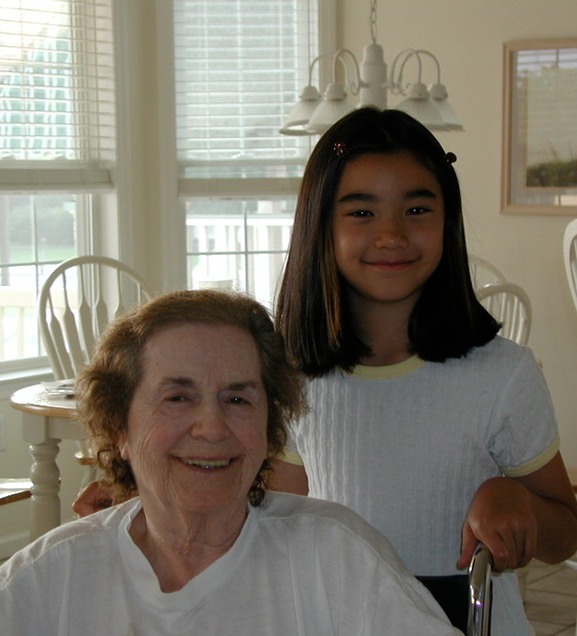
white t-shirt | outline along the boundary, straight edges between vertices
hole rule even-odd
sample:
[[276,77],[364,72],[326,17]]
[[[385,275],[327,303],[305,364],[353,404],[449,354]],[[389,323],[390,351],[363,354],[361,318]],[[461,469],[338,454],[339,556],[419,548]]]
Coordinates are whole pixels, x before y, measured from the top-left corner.
[[268,492],[261,507],[249,509],[247,520],[233,548],[175,593],[162,593],[150,564],[131,539],[128,530],[141,505],[137,499],[55,529],[21,551],[0,568],[0,620],[3,632],[8,625],[10,636],[176,636],[206,634],[225,636],[309,636],[442,635],[457,634],[427,591],[409,574],[388,542],[361,518],[342,506],[303,497]]
[[[308,383],[309,413],[294,429],[285,460],[305,465],[311,496],[336,501],[352,508],[387,536],[411,572],[421,576],[441,576],[464,574],[455,568],[460,551],[461,528],[472,498],[481,483],[500,474],[514,477],[529,474],[546,464],[558,452],[559,442],[552,402],[542,373],[531,351],[499,336],[486,345],[472,351],[466,358],[450,359],[443,363],[425,362],[415,357],[396,365],[381,367],[357,367],[352,374],[335,372]],[[511,573],[494,577],[495,602],[492,636],[513,636],[533,633],[525,618],[515,576]]]

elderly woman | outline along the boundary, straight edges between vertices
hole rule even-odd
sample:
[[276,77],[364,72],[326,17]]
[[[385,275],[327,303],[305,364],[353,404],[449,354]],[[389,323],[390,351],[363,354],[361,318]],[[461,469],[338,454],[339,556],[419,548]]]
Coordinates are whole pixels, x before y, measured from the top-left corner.
[[[338,505],[293,495],[266,493],[263,487],[269,463],[283,448],[288,420],[304,411],[301,378],[288,364],[281,337],[275,332],[266,311],[256,302],[241,295],[189,291],[163,295],[112,324],[77,383],[80,419],[89,427],[107,481],[121,504],[57,528],[18,553],[0,568],[0,617],[11,636],[55,635],[92,636],[226,634],[258,636],[416,634],[447,635],[456,633],[426,590],[407,572],[386,540],[351,511]],[[137,489],[138,497],[126,498]]]

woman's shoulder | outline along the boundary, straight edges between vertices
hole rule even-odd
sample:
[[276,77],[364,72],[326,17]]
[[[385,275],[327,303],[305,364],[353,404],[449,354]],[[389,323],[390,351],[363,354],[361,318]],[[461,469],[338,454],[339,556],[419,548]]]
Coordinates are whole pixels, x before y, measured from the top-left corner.
[[107,544],[114,550],[116,545],[117,528],[127,514],[132,514],[139,506],[139,501],[135,499],[82,518],[65,523],[43,535],[17,552],[0,567],[0,580],[6,580],[30,568],[37,568],[43,565],[50,568],[50,563],[62,562],[74,554],[83,559],[103,559]]
[[362,545],[369,549],[377,552],[396,563],[398,557],[388,540],[363,518],[358,514],[348,507],[338,503],[312,497],[279,492],[268,492],[261,507],[260,513],[262,518],[274,525],[278,523],[289,528],[288,532],[303,532],[309,536],[311,532],[317,535],[316,540],[325,536],[329,542],[329,537],[335,538],[340,536],[340,541],[347,543]]

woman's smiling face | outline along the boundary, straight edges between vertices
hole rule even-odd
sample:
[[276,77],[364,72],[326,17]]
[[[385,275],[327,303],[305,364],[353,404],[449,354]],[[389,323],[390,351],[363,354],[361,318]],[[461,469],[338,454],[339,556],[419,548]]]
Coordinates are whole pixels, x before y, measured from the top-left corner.
[[149,340],[143,351],[143,376],[135,391],[129,412],[127,430],[119,444],[123,458],[130,461],[145,510],[158,507],[175,513],[235,516],[245,519],[248,492],[267,454],[267,396],[262,381],[261,363],[256,343],[250,334],[241,328],[223,325],[179,324],[160,331]]

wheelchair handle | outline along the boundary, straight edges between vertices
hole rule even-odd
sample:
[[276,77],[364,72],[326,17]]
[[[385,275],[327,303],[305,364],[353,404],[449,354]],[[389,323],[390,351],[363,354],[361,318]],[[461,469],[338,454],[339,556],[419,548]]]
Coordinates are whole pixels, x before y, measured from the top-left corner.
[[479,544],[476,549],[470,562],[468,571],[469,581],[467,636],[490,636],[490,629],[492,594],[491,584],[492,560],[490,552],[483,544]]

